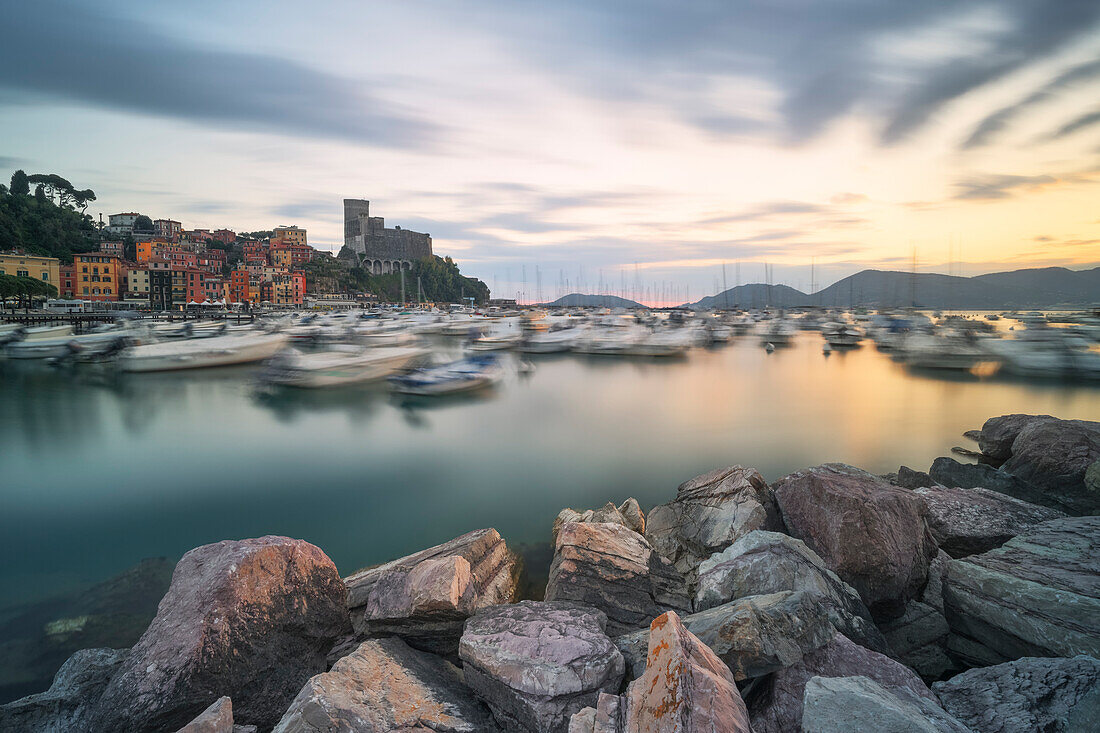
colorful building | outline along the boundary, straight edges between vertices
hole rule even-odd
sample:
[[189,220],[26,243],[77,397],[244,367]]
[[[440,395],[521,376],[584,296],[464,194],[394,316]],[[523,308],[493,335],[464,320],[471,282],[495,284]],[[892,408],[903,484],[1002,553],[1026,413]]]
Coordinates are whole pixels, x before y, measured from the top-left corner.
[[74,255],[75,296],[81,299],[103,301],[119,301],[124,285],[121,278],[121,259],[116,255],[100,253]]
[[127,268],[125,281],[126,283],[126,292],[128,298],[150,298],[150,277],[148,268]]
[[60,289],[61,284],[60,271],[60,263],[57,258],[36,256],[17,253],[0,254],[0,274],[31,278],[45,282]]
[[104,241],[100,243],[100,251],[109,254],[113,254],[123,258],[124,254],[124,243],[120,241]]
[[273,277],[273,289],[271,302],[277,305],[301,306],[304,302],[305,294],[305,275],[300,272],[294,272]]
[[229,283],[229,298],[231,302],[242,302],[249,301],[249,274],[247,270],[243,269],[236,269],[232,271]]
[[75,269],[73,265],[69,264],[64,264],[59,267],[60,286],[58,291],[61,298],[73,298],[75,291]]
[[307,245],[307,231],[296,226],[279,226],[274,229],[271,239],[273,244],[277,241],[282,244]]
[[210,233],[210,237],[225,244],[232,244],[236,242],[236,234],[232,230],[224,229],[219,229]]
[[158,219],[153,222],[155,232],[159,236],[174,241],[179,238],[181,231],[181,223],[175,220],[163,219]]

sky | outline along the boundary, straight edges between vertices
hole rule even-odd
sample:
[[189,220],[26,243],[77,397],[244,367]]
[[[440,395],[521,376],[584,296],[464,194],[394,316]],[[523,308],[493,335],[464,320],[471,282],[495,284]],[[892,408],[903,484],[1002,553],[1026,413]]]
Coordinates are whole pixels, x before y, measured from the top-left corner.
[[64,2],[9,3],[0,53],[0,176],[16,169],[57,173],[99,195],[89,214],[138,211],[193,227],[253,231],[290,223],[307,228],[311,245],[337,251],[342,243],[342,198],[366,198],[386,223],[432,234],[435,254],[451,256],[500,296],[545,300],[572,291],[602,292],[666,302],[693,300],[737,283],[772,281],[810,291],[867,267],[967,275],[1024,267],[1100,265],[1100,3],[1095,0],[631,0],[331,2]]

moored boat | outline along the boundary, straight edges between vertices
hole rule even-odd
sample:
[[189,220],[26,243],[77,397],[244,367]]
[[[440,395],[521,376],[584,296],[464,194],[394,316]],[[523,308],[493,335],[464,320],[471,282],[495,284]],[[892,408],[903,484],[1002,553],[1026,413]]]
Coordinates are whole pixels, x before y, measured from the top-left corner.
[[281,333],[257,333],[252,334],[217,336],[209,338],[169,341],[135,346],[125,349],[120,355],[118,361],[120,369],[127,372],[146,372],[190,369],[250,363],[263,360],[275,354],[287,343],[287,336]]
[[496,356],[489,354],[469,356],[454,362],[417,369],[406,374],[389,378],[392,389],[399,393],[418,396],[438,396],[472,391],[488,387],[500,381],[503,377],[503,370]]
[[415,347],[367,347],[352,345],[337,345],[328,350],[316,352],[302,352],[296,349],[287,349],[278,353],[266,362],[259,379],[265,383],[284,386],[314,388],[363,383],[381,379],[392,375],[426,354],[426,350]]

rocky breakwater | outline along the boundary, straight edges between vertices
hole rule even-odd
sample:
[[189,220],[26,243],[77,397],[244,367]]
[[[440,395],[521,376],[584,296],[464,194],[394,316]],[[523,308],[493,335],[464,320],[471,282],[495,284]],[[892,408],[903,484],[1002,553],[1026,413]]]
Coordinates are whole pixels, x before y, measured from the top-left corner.
[[1100,517],[1078,517],[903,470],[891,481],[839,463],[797,471],[767,486],[754,470],[736,466],[693,478],[648,517],[633,499],[592,510],[564,510],[547,534],[556,544],[544,601],[516,601],[517,561],[495,529],[483,529],[340,580],[330,560],[313,545],[275,536],[196,548],[181,560],[155,621],[131,650],[87,650],[72,656],[48,691],[0,707],[0,729],[43,731],[141,731],[327,733],[428,731],[508,733],[600,733],[710,731],[771,733],[864,730],[975,731],[1085,731],[1096,720],[1100,680]]

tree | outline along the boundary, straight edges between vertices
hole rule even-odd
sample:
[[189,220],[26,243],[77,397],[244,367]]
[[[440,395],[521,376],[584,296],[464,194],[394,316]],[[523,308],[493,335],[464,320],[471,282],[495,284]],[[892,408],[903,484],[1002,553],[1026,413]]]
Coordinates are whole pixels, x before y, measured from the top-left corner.
[[11,181],[10,192],[14,195],[30,195],[30,188],[27,174],[21,169],[16,171],[12,174]]
[[154,229],[152,220],[147,215],[139,215],[135,220],[133,227],[134,231],[151,231]]
[[34,194],[36,200],[41,204],[50,203],[50,200],[45,191],[44,185],[40,184],[36,186]]

